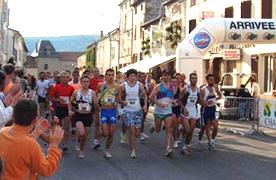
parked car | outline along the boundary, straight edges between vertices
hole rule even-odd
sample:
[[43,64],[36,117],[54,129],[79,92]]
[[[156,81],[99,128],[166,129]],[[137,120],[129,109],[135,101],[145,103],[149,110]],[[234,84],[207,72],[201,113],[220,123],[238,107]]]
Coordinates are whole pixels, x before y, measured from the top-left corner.
[[218,102],[219,109],[220,113],[220,118],[225,119],[231,119],[235,120],[240,118],[239,103],[241,103],[241,101],[246,101],[246,99],[241,98],[237,98],[238,93],[241,89],[241,85],[245,85],[244,91],[249,93],[249,87],[248,87],[250,80],[250,78],[252,74],[238,73],[224,73],[221,81],[219,84],[220,91],[222,92],[223,96]]

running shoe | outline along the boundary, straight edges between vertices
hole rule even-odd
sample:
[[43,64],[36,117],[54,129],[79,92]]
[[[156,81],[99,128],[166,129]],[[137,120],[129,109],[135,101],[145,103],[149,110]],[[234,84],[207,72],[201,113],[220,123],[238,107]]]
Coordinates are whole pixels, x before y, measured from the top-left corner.
[[80,144],[77,142],[75,145],[75,147],[76,151],[80,151]]
[[202,151],[203,149],[202,142],[199,140],[197,140],[197,151]]
[[140,137],[140,141],[144,142],[145,141],[145,137],[141,135]]
[[210,143],[213,150],[215,147],[215,139],[211,139],[211,143]]
[[175,141],[173,147],[174,149],[175,147],[175,149],[179,147],[179,145],[177,141]]
[[94,139],[93,144],[93,149],[96,150],[99,148],[100,148],[100,142],[96,139]]
[[84,159],[85,157],[84,152],[82,151],[80,151],[78,157],[80,159]]
[[136,152],[134,151],[132,151],[130,155],[131,160],[132,159],[135,159],[136,157]]
[[172,148],[168,148],[166,151],[165,156],[167,157],[171,157],[173,154],[173,149]]
[[109,150],[107,150],[103,153],[105,153],[105,158],[107,159],[111,159],[112,157],[112,155]]
[[141,133],[141,136],[145,138],[145,139],[150,137],[146,134],[145,133]]
[[181,152],[183,155],[187,155],[190,154],[188,147],[185,143],[184,146],[182,148]]
[[120,143],[123,144],[127,144],[128,143],[127,140],[127,136],[121,132],[120,135]]

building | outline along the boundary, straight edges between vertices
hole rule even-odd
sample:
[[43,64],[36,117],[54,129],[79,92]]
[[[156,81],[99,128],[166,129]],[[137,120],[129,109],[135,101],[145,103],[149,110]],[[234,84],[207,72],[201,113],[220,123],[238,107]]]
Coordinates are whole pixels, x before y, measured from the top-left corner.
[[[261,92],[265,94],[271,94],[273,89],[276,89],[276,76],[275,72],[276,66],[276,45],[262,45],[243,43],[245,44],[217,44],[204,58],[205,73],[212,73],[215,75],[215,79],[217,83],[221,80],[223,73],[230,72],[241,72],[249,74],[253,73],[257,74],[259,84],[261,88]],[[276,18],[276,1],[272,0],[237,0],[233,1],[223,0],[218,1],[214,0],[187,0],[186,22],[186,26],[189,31],[185,32],[187,33],[191,32],[199,22],[206,18],[268,18],[266,19]],[[226,57],[222,54],[229,49],[236,54],[235,58],[231,57]]]
[[127,65],[132,63],[132,58],[133,34],[132,25],[133,27],[133,14],[132,10],[131,5],[134,1],[135,0],[124,0],[119,4],[120,8],[120,21],[119,30],[120,34],[119,39],[119,47],[120,51],[119,56],[119,68],[121,68]]
[[85,68],[91,70],[95,67],[96,67],[97,53],[97,46],[98,42],[96,42],[98,41],[94,42],[91,44],[87,46],[86,51],[86,57]]
[[133,43],[132,46],[132,63],[134,63],[143,59],[143,53],[142,49],[143,45],[144,37],[143,25],[147,22],[151,20],[161,16],[162,13],[163,15],[164,8],[161,4],[166,0],[134,0],[132,4],[131,3],[133,19],[132,31],[133,35],[132,38],[133,38],[131,42]]
[[28,49],[26,46],[24,39],[20,33],[19,31],[12,29],[9,28],[8,35],[7,47],[8,47],[6,52],[7,56],[9,59],[12,58],[15,65],[15,66],[22,67],[23,67],[24,61],[25,63],[27,59]]
[[107,35],[103,36],[103,32],[98,42],[97,41],[97,46],[96,55],[97,53],[96,60],[96,67],[98,67],[100,71],[100,73],[104,73],[107,69],[112,68],[116,71],[118,70],[119,64],[119,29],[114,29],[114,30],[108,33]]
[[33,76],[37,77],[38,73],[37,63],[34,57],[33,57],[29,55],[28,54],[27,59],[24,63],[23,66],[26,73],[27,74],[29,74]]
[[36,48],[32,54],[32,57],[34,57],[37,64],[38,73],[43,71],[45,72],[49,72],[53,73],[54,71],[58,71],[60,72],[65,70],[70,71],[72,72],[75,67],[77,67],[77,61],[79,57],[84,53],[82,52],[57,52],[51,42],[47,40],[41,40],[36,44]]
[[0,66],[1,66],[6,63],[6,62],[9,58],[7,52],[8,46],[7,48],[8,40],[8,31],[9,21],[9,13],[8,4],[7,0],[0,0]]

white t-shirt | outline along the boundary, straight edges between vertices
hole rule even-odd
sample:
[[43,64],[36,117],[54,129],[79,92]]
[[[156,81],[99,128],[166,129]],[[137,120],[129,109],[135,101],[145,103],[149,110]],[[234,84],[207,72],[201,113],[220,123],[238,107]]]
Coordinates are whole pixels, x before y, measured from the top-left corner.
[[37,90],[37,94],[41,97],[46,98],[47,91],[49,87],[49,81],[47,80],[42,80],[44,81],[38,80],[37,80],[36,84]]
[[254,82],[251,87],[251,95],[257,98],[260,96],[260,86],[256,83]]

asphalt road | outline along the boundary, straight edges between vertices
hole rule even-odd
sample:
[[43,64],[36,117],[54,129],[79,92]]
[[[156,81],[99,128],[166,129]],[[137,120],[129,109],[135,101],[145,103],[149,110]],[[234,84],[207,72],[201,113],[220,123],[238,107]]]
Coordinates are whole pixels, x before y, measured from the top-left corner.
[[[112,159],[106,161],[102,150],[96,151],[92,150],[92,137],[85,150],[86,158],[82,160],[77,158],[77,153],[74,148],[74,140],[71,139],[69,152],[64,155],[61,162],[60,168],[54,176],[46,179],[55,180],[162,180],[246,180],[274,180],[276,177],[276,140],[274,137],[260,138],[262,139],[227,133],[223,128],[219,133],[215,150],[210,152],[207,148],[207,144],[205,142],[205,149],[201,152],[194,150],[190,156],[184,156],[180,154],[180,149],[176,149],[174,157],[170,158],[164,157],[165,131],[158,134],[152,134],[145,144],[141,144],[138,140],[137,151],[137,159],[134,160],[129,158],[129,151],[128,146],[124,146],[119,143],[119,135],[120,129],[118,128],[116,134],[116,138],[113,146]],[[195,146],[196,136],[193,140]],[[147,128],[150,126],[148,121]]]

